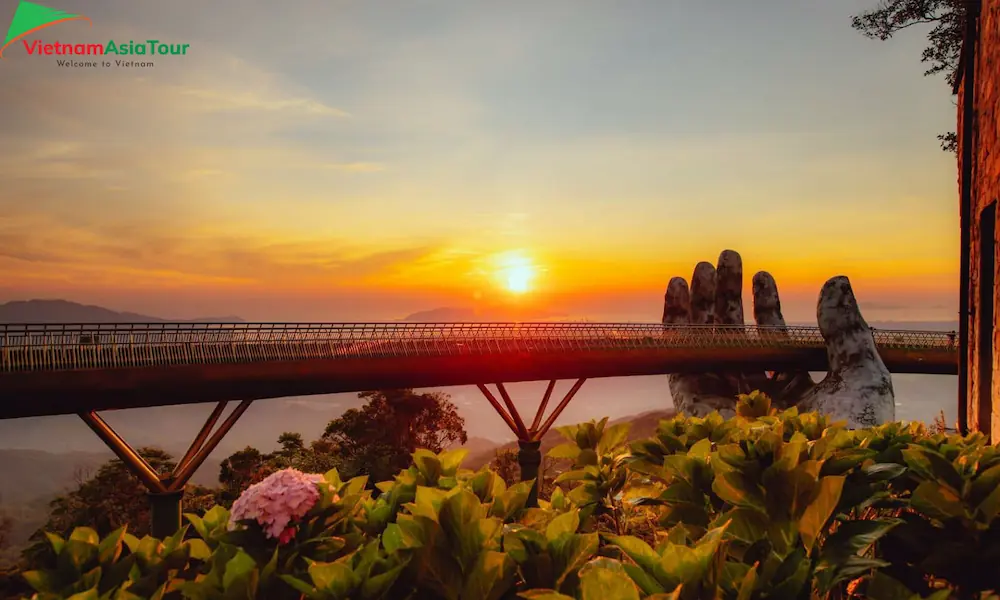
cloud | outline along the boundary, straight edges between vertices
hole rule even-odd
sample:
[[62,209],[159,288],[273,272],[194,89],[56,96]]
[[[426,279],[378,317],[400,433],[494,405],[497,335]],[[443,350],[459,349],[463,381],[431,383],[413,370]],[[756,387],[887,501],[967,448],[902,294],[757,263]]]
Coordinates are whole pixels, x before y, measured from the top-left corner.
[[208,112],[241,111],[289,112],[310,115],[336,117],[350,117],[347,112],[310,98],[294,97],[270,97],[250,90],[235,90],[231,91],[191,88],[181,88],[176,91],[179,96],[195,99],[197,108]]
[[212,283],[247,285],[325,286],[330,287],[360,285],[439,252],[439,245],[426,244],[387,248],[359,247],[348,242],[330,239],[284,241],[259,234],[239,234],[210,228],[181,231],[151,223],[92,224],[85,226],[57,221],[46,215],[5,219],[0,228],[0,270],[5,271],[5,282],[12,284],[19,280],[53,280],[92,284],[103,283],[124,287],[145,283],[154,284],[168,282],[193,284]]
[[320,168],[338,171],[345,171],[359,173],[368,173],[384,171],[386,166],[377,163],[355,162],[350,163],[327,163],[320,166]]

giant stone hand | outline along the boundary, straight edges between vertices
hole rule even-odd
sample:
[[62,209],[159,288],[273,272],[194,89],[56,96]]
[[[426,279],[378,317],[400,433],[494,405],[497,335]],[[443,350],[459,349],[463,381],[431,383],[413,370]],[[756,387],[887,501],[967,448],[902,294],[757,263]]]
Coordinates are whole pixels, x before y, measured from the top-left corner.
[[[775,374],[772,378],[763,372],[670,374],[669,385],[676,410],[692,416],[702,416],[717,410],[726,418],[735,414],[736,395],[756,390],[767,393],[779,408],[796,406],[803,411],[815,410],[847,423],[850,428],[867,427],[894,420],[894,397],[891,377],[876,349],[871,330],[861,314],[848,279],[840,275],[827,281],[821,290],[817,308],[818,325],[826,343],[830,369],[825,379],[815,384],[806,371]],[[717,267],[703,261],[695,267],[690,286],[683,278],[676,277],[670,280],[666,293],[662,320],[664,324],[706,324],[743,325],[744,321],[742,298],[743,274],[741,256],[734,251],[725,249],[719,256]],[[752,286],[755,322],[761,326],[782,327],[786,325],[782,314],[777,286],[770,273],[760,272],[753,276]]]

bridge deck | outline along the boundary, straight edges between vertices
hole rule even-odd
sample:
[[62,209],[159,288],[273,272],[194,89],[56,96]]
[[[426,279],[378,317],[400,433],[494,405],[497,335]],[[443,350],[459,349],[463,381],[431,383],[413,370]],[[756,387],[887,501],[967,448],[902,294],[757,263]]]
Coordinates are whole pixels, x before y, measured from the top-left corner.
[[[539,380],[644,375],[713,370],[827,370],[825,344],[817,327],[700,326],[598,323],[411,323],[315,324],[162,324],[0,324],[0,418],[76,413],[80,411],[358,391],[381,388],[422,387]],[[876,330],[873,335],[881,357],[892,373],[957,374],[955,335],[944,332]]]

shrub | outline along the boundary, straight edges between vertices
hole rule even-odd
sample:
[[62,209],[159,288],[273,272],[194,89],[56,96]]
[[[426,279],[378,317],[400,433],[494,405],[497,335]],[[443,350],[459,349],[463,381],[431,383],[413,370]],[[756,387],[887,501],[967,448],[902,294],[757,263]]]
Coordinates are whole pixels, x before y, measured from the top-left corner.
[[413,452],[411,466],[378,486],[376,498],[363,476],[343,482],[335,469],[319,477],[284,470],[246,493],[231,512],[218,505],[201,516],[187,515],[189,526],[168,540],[136,539],[121,529],[101,540],[94,531],[79,527],[66,539],[49,534],[52,558],[46,568],[22,574],[41,598],[260,598],[375,599],[381,598],[586,600],[735,598],[742,600],[868,597],[878,600],[982,598],[1000,588],[1000,519],[1000,453],[980,435],[963,436],[928,431],[923,425],[896,423],[854,432],[818,414],[773,410],[767,397],[756,393],[741,397],[735,418],[680,416],[662,421],[654,437],[626,445],[627,428],[598,421],[559,429],[568,442],[551,450],[550,457],[574,462],[539,508],[526,507],[531,482],[510,485],[488,467],[476,472],[460,468],[465,451]]

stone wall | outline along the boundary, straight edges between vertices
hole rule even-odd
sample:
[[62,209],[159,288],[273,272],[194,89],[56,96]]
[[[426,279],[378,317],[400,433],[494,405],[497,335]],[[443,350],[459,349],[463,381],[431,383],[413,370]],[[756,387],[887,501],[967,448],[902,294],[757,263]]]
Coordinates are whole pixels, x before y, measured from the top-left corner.
[[[979,41],[976,53],[975,77],[976,99],[973,143],[971,235],[970,280],[970,325],[969,329],[968,424],[971,429],[991,431],[994,442],[1000,441],[1000,331],[997,327],[997,316],[1000,312],[1000,301],[995,283],[992,295],[994,318],[993,323],[979,323],[980,284],[982,280],[980,269],[981,242],[980,237],[980,215],[988,205],[1000,199],[1000,128],[998,105],[1000,98],[1000,0],[983,0],[979,28]],[[980,407],[979,335],[982,327],[989,328],[993,344],[993,372],[991,388],[992,404],[988,407]],[[959,88],[958,130],[960,147],[959,154],[959,190],[963,171],[961,146],[969,142],[962,137],[964,96],[966,82],[962,81]],[[1000,256],[994,256],[994,281],[1000,281]]]

